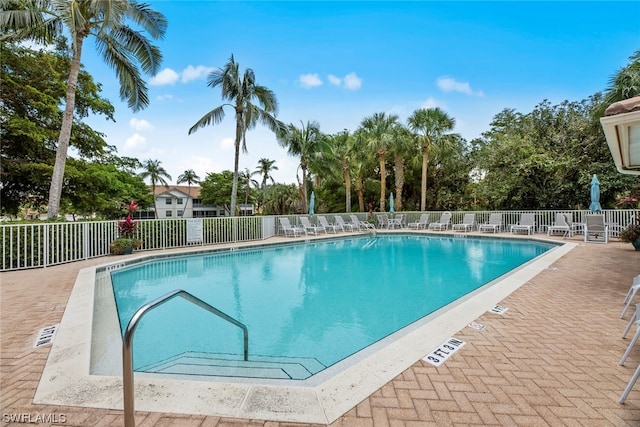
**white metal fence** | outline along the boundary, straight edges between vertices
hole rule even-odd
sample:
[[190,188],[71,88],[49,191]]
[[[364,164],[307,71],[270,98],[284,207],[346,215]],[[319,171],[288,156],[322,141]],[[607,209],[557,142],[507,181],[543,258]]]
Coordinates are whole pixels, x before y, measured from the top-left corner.
[[[109,255],[109,245],[118,236],[117,221],[92,221],[86,222],[43,223],[25,224],[0,224],[0,236],[2,240],[2,260],[0,271],[4,271],[43,267],[97,257]],[[202,218],[202,240],[195,244],[202,245],[261,240],[282,233],[276,216],[256,216],[252,217]],[[141,250],[154,250],[193,246],[187,239],[188,219],[166,219],[162,220],[139,220],[136,237],[142,240],[143,244]],[[536,214],[537,228],[540,233],[545,230],[547,226],[552,225],[557,212],[571,214],[574,221],[579,222],[588,211],[563,210],[559,211],[502,211],[504,230],[508,230],[508,225],[518,223],[521,214],[529,212]],[[640,216],[640,210],[604,210],[606,222],[623,227],[627,225],[633,215]],[[474,213],[478,224],[486,223],[492,211],[457,211],[452,213],[451,223],[461,223],[464,213]],[[401,212],[405,217],[405,223],[416,221],[423,212]],[[375,214],[372,219],[367,213],[355,213],[362,220],[368,220],[375,223]],[[431,222],[438,221],[442,212],[429,212]],[[287,216],[292,224],[299,223],[297,215]],[[335,214],[324,214],[329,221],[333,222]],[[348,221],[346,214],[336,214],[342,216]]]

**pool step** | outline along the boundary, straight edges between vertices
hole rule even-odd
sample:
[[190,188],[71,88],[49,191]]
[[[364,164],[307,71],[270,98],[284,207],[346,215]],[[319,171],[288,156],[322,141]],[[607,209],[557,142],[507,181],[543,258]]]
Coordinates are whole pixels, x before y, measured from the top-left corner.
[[289,379],[304,380],[327,367],[314,358],[279,357],[267,356],[250,356],[247,362],[237,355],[200,352],[186,352],[157,363],[146,366],[135,370],[141,372],[146,372],[187,375],[216,376],[231,377],[277,379]]

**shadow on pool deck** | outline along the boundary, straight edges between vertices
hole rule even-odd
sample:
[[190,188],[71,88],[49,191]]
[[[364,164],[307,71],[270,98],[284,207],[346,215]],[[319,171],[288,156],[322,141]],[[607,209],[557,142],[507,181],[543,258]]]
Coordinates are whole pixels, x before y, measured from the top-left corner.
[[[640,382],[622,406],[616,402],[640,361],[640,344],[632,351],[624,367],[617,364],[629,341],[619,338],[632,313],[628,312],[624,319],[619,318],[623,299],[635,275],[640,274],[640,255],[629,243],[585,244],[577,236],[569,240],[579,245],[556,262],[553,269],[545,270],[499,303],[509,309],[504,315],[484,314],[476,320],[487,327],[482,332],[466,327],[454,335],[468,344],[438,368],[420,360],[331,424],[336,426],[421,425],[589,425],[640,426]],[[105,263],[112,259],[101,258],[41,269],[4,273],[0,274],[1,396],[2,424],[34,421],[83,426],[106,425],[123,426],[123,411],[31,404],[51,346],[33,347],[38,330],[59,323],[79,269]],[[236,425],[303,426],[309,424],[174,414],[138,412],[135,419],[139,426],[165,425],[224,426]]]

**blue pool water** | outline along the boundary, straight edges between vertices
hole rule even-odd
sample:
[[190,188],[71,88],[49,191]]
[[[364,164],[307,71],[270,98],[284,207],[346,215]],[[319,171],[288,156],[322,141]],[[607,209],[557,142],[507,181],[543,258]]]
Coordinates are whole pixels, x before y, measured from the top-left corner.
[[[246,325],[249,331],[249,357],[311,358],[324,366],[330,366],[478,288],[552,248],[550,244],[521,240],[402,235],[386,236],[348,238],[161,259],[112,272],[112,281],[122,332],[136,310],[146,303],[176,289],[184,289]],[[140,369],[186,352],[243,355],[242,331],[179,297],[147,313],[137,328],[134,341],[134,368]]]

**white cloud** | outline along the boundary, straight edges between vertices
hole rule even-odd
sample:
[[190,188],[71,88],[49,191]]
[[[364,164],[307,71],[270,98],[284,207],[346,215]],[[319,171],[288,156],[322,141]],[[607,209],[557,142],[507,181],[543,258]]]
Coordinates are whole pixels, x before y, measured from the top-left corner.
[[134,154],[142,152],[146,147],[146,143],[147,139],[143,136],[138,133],[135,133],[126,139],[124,145],[123,150],[125,154]]
[[329,83],[335,86],[340,86],[342,82],[342,79],[334,75],[330,74],[326,77],[328,77]]
[[146,120],[142,119],[138,119],[134,117],[130,119],[129,123],[130,127],[137,131],[153,130],[153,126]]
[[157,86],[166,85],[174,85],[179,78],[179,74],[173,70],[169,68],[165,68],[165,69],[161,71],[149,80],[149,84]]
[[474,91],[468,82],[457,82],[454,78],[448,77],[441,77],[437,79],[437,86],[444,92],[460,92],[468,95],[481,97],[484,96],[483,91]]
[[308,73],[310,74],[304,74],[299,76],[298,81],[301,86],[306,88],[310,88],[320,86],[324,83],[322,81],[319,77],[317,73],[312,73],[314,74]]
[[360,78],[353,72],[348,74],[344,77],[344,84],[346,89],[351,90],[357,90],[361,88],[362,82],[361,78]]
[[420,106],[420,107],[426,109],[438,107],[443,108],[446,106],[432,97],[428,97]]
[[200,79],[206,76],[216,68],[212,67],[207,67],[200,65],[196,67],[190,65],[182,71],[181,76],[181,82],[186,83],[192,80]]
[[226,138],[223,138],[220,142],[219,146],[222,150],[226,151],[233,150],[234,148],[234,143],[235,139],[230,137]]
[[162,101],[169,100],[173,99],[173,95],[171,94],[164,94],[162,95],[157,95],[155,99],[159,101]]

